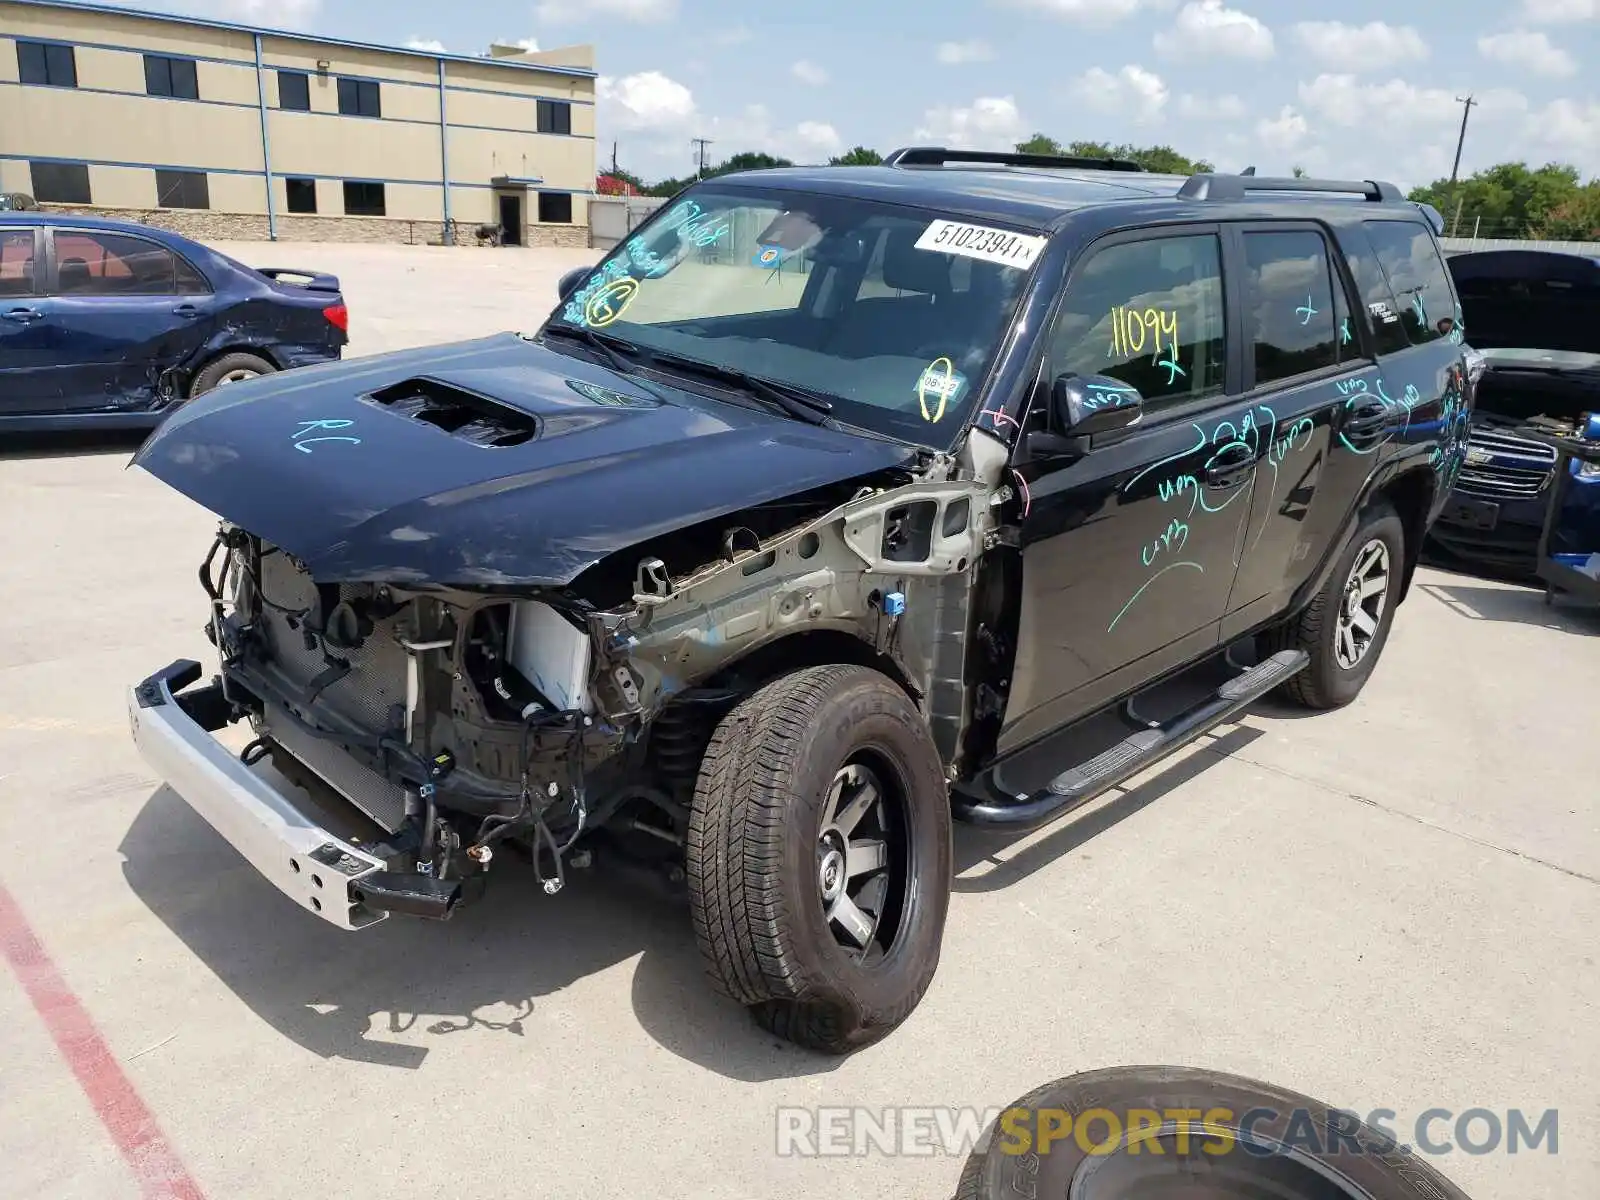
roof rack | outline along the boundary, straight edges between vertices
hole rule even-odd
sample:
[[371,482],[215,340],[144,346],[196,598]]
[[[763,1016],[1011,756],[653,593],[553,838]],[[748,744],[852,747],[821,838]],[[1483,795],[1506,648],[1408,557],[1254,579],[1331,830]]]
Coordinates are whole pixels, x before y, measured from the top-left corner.
[[1405,198],[1394,184],[1383,181],[1347,181],[1304,178],[1225,175],[1202,173],[1192,175],[1178,192],[1179,198],[1198,200],[1244,200],[1250,193],[1283,192],[1340,194],[1359,195],[1371,202],[1400,202]]
[[1123,159],[1025,153],[951,149],[940,147],[904,147],[893,151],[882,160],[885,166],[942,166],[949,163],[968,163],[1052,169],[1068,169],[1143,172],[1144,168],[1137,163]]

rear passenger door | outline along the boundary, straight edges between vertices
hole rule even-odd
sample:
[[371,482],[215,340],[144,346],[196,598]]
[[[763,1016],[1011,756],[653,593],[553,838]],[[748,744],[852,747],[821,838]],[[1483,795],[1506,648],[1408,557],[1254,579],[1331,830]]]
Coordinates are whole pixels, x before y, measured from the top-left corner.
[[1361,388],[1372,361],[1365,357],[1358,322],[1352,321],[1349,285],[1326,229],[1312,221],[1239,224],[1229,230],[1230,260],[1240,287],[1244,383],[1258,460],[1256,484],[1228,612],[1225,638],[1274,613],[1294,590],[1316,570],[1329,539],[1336,537],[1359,486],[1339,440],[1342,413],[1349,396]]
[[206,341],[213,323],[214,298],[209,285],[194,266],[155,241],[116,231],[55,229],[50,309],[57,340],[57,389],[65,409],[92,409],[142,404],[154,398],[166,372],[183,362]]

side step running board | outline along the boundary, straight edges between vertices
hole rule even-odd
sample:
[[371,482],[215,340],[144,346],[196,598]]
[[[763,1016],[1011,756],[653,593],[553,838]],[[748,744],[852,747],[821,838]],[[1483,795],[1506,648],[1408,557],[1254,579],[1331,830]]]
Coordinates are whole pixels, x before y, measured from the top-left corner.
[[1007,794],[995,785],[993,771],[984,776],[991,796],[984,799],[957,792],[953,800],[953,815],[958,821],[1019,831],[1035,828],[1099,795],[1229,719],[1308,666],[1310,657],[1303,651],[1285,649],[1223,684],[1209,699],[1167,723],[1136,732],[1100,754],[1057,775],[1043,790],[1030,795]]

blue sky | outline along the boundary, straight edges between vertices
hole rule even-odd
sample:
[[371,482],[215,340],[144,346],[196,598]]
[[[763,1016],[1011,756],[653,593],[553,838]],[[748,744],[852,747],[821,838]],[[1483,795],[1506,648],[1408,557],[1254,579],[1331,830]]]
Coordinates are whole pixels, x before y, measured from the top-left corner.
[[615,139],[620,164],[651,178],[692,170],[691,137],[711,137],[713,157],[753,148],[814,162],[858,142],[882,150],[913,141],[1001,148],[1037,129],[1060,139],[1167,144],[1231,170],[1255,163],[1264,175],[1303,165],[1314,174],[1389,178],[1408,186],[1448,174],[1461,113],[1456,97],[1475,94],[1462,172],[1507,159],[1564,160],[1600,176],[1600,0],[1456,0],[1445,20],[1423,21],[1424,5],[1345,0],[1334,17],[1311,17],[1306,6],[1275,0],[824,0],[782,6],[715,0],[477,0],[459,7],[432,0],[149,0],[129,7],[160,7],[365,40],[479,53],[493,40],[594,44],[600,73],[600,158],[607,161]]

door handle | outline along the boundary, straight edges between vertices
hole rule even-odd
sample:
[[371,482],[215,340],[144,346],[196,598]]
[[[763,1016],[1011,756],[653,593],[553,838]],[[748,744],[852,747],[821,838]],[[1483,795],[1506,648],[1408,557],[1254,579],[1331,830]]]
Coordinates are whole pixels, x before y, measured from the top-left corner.
[[1245,445],[1236,445],[1219,453],[1206,466],[1203,473],[1206,484],[1211,487],[1225,489],[1239,486],[1249,478],[1255,463],[1255,452]]
[[193,318],[199,316],[199,311],[194,305],[185,303],[178,306],[173,309],[173,313],[185,318]]
[[1365,434],[1379,431],[1389,420],[1389,408],[1380,401],[1375,400],[1363,403],[1349,410],[1349,415],[1344,423],[1343,430],[1346,434]]
[[6,311],[0,316],[7,320],[25,324],[38,320],[42,320],[44,315],[40,310],[31,308],[15,308]]

